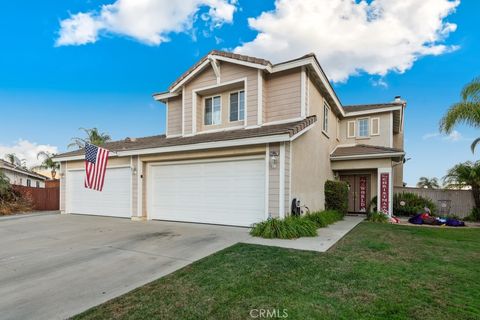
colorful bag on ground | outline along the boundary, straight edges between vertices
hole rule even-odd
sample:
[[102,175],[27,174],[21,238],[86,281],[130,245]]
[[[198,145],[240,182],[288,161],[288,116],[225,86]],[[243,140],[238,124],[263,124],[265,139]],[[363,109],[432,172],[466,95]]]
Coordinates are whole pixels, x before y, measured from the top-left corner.
[[449,226],[459,227],[460,226],[465,226],[465,223],[462,221],[461,221],[454,219],[450,219],[450,218],[446,220],[446,225]]

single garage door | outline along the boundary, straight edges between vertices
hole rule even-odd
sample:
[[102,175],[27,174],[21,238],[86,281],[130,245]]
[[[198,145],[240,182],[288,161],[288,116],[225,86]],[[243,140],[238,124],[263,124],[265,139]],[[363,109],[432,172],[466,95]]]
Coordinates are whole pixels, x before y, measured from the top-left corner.
[[151,219],[169,220],[242,226],[247,226],[265,219],[265,160],[262,158],[250,159],[240,160],[224,160],[205,162],[187,163],[153,164],[149,166],[148,178],[149,182],[147,194],[148,200],[148,214]]
[[126,166],[121,168],[111,168],[107,169],[106,173],[104,186],[102,192],[84,188],[84,181],[85,174],[84,170],[73,170],[67,171],[66,179],[66,209],[67,213],[85,214],[120,217],[131,217],[131,169]]

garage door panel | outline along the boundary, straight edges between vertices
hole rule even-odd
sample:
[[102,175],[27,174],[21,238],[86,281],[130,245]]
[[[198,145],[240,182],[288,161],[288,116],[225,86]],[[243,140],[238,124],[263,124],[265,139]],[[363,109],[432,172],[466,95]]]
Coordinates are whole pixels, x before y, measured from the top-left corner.
[[246,160],[219,161],[215,162],[160,165],[152,165],[150,173],[151,179],[149,187],[149,214],[151,218],[156,219],[239,225],[247,226],[264,219],[265,213],[264,207],[265,203],[265,159],[251,159]]
[[102,192],[84,188],[84,182],[85,172],[82,170],[72,170],[67,172],[67,181],[66,198],[67,204],[66,208],[68,213],[85,214],[99,215],[121,217],[131,217],[131,172],[130,168],[109,168],[106,173],[104,186]]

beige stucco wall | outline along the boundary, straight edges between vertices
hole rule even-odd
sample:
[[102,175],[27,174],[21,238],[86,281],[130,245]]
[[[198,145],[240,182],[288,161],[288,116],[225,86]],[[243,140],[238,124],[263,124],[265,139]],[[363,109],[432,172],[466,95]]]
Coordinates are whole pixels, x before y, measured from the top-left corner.
[[317,115],[317,121],[311,129],[295,140],[291,144],[292,151],[291,158],[291,198],[289,204],[293,198],[300,198],[302,204],[307,206],[311,211],[322,210],[324,207],[324,184],[326,180],[334,178],[332,170],[330,166],[330,153],[338,142],[336,138],[337,123],[335,114],[330,110],[329,115],[329,125],[327,134],[322,133],[323,109],[323,98],[315,85],[308,80],[309,86],[308,105],[310,115]]
[[170,99],[169,98],[167,107],[168,109],[167,114],[168,112],[167,123],[167,136],[174,135],[178,135],[182,133],[182,96],[178,96]]
[[[386,113],[382,113],[356,117],[349,117],[345,118],[340,121],[340,142],[343,144],[366,144],[380,146],[391,147],[391,137],[392,131],[391,122],[392,112],[388,112]],[[369,118],[370,134],[372,129],[371,126],[371,118],[380,118],[380,135],[374,136],[370,135],[370,137],[364,138],[357,138],[358,129],[358,125],[356,123],[356,129],[355,138],[348,138],[348,121],[356,121],[363,118]]]
[[[397,187],[403,187],[404,165],[402,162],[401,164],[395,165],[394,170],[394,186]],[[403,129],[401,132],[393,135],[393,147],[399,149],[404,150],[404,136]]]
[[[271,217],[279,217],[279,203],[280,193],[279,195],[280,187],[280,166],[279,159],[276,168],[272,168],[269,164],[269,177],[268,208],[268,212]],[[280,144],[276,143],[277,144],[269,144],[269,152],[276,152],[280,155]]]
[[[107,169],[109,167],[116,166],[129,165],[131,160],[129,156],[127,157],[109,157],[107,165]],[[72,169],[77,169],[84,168],[85,166],[85,161],[83,160],[77,160],[73,161],[68,161],[67,164],[67,170]]]
[[333,161],[331,165],[331,170],[358,170],[362,169],[381,168],[387,168],[391,167],[392,163],[390,159],[365,159],[361,160],[357,159],[354,160]]
[[297,68],[287,71],[268,75],[265,83],[266,91],[266,110],[265,112],[266,118],[265,122],[271,122],[297,118],[301,115],[301,68]]

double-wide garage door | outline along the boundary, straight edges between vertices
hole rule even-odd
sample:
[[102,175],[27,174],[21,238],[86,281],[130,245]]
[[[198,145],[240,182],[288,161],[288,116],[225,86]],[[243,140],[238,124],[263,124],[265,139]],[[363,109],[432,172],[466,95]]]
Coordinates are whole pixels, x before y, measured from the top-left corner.
[[66,213],[98,215],[120,217],[131,217],[131,169],[128,167],[120,168],[109,168],[106,172],[104,187],[101,192],[85,188],[84,185],[85,170],[73,170],[67,171],[66,180]]
[[230,225],[247,226],[265,219],[265,158],[259,158],[253,159],[249,158],[240,160],[225,160],[198,162],[179,162],[163,164],[149,164],[147,197],[149,218],[154,219],[218,224]]

